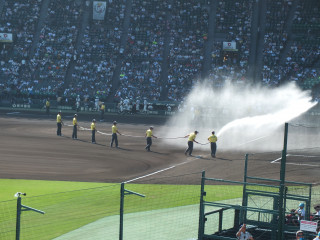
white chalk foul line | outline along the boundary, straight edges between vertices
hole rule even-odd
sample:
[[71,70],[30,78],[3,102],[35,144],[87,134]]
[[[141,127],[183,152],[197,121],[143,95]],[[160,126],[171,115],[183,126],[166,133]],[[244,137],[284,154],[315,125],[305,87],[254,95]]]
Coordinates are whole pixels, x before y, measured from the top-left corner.
[[[287,162],[285,163],[289,165],[304,166],[319,167],[320,165],[309,164],[303,163],[289,163]],[[318,157],[320,156],[315,156],[299,155],[288,154],[285,156],[293,156],[308,157]],[[272,161],[270,162],[272,163],[276,163],[280,164],[281,163],[277,162],[283,158],[281,157],[276,159]]]
[[125,183],[133,182],[134,181],[147,177],[163,172],[171,169],[175,167],[176,166],[172,166],[167,168],[166,168],[152,173],[138,177],[124,182]]
[[277,161],[281,160],[282,157],[276,159],[272,161],[270,162],[272,163],[277,163]]
[[190,162],[191,161],[187,161],[180,163],[167,168],[162,169],[149,174],[138,177],[124,182],[125,183],[133,182],[134,181],[144,178],[160,173],[174,168],[176,167]]
[[265,135],[267,136],[263,136],[249,141],[238,145],[239,146],[245,145],[252,142],[257,141],[259,140],[267,137],[271,135]]
[[320,157],[320,156],[314,156],[310,155],[312,156],[308,155],[297,155],[291,154],[287,154],[287,156],[291,156],[302,157],[309,158],[310,157],[311,158],[316,157]]
[[8,112],[10,113],[5,113],[8,115],[20,114],[20,112]]
[[[317,167],[319,167],[320,165],[307,164],[297,163],[285,163],[288,165],[304,166]],[[273,162],[271,163],[276,163],[281,164],[278,162]]]

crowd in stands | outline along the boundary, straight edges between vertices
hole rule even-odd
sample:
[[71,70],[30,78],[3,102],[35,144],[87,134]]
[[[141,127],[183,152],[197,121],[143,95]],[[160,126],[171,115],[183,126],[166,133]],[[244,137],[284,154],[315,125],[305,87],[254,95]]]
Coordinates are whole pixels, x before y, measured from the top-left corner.
[[253,1],[241,0],[234,0],[230,1],[220,1],[218,2],[216,18],[216,25],[215,29],[216,33],[222,33],[226,34],[226,39],[223,41],[229,42],[236,42],[237,52],[223,52],[223,42],[219,41],[214,42],[211,54],[211,69],[209,75],[209,79],[211,79],[216,87],[221,87],[227,79],[240,84],[244,82],[247,73],[248,65],[250,43],[251,31],[251,20],[253,12]]
[[65,85],[65,79],[69,64],[76,54],[76,48],[75,50],[76,41],[80,27],[81,19],[83,12],[81,11],[82,7],[80,2],[69,0],[59,0],[57,1],[50,1],[47,18],[41,30],[38,44],[32,61],[36,62],[37,71],[34,76],[34,78],[39,80],[42,84],[41,91],[50,91],[57,92]]
[[[77,2],[70,0],[64,0],[50,1],[47,11],[47,16],[40,32],[39,39],[35,48],[36,49],[32,57],[30,53],[33,35],[37,26],[36,22],[30,23],[30,19],[38,20],[40,16],[41,1],[33,0],[29,0],[13,4],[24,7],[13,7],[18,14],[13,14],[14,20],[8,22],[19,22],[20,31],[12,29],[12,33],[16,33],[17,38],[10,53],[6,53],[8,60],[3,63],[1,73],[7,75],[10,85],[9,89],[17,91],[23,94],[36,95],[56,95],[59,89],[63,87],[68,66],[75,53],[75,43],[78,36],[81,16],[81,2]],[[5,12],[13,13],[9,4],[17,1],[6,1],[7,6],[3,7]],[[24,30],[30,38],[19,40]],[[7,14],[2,15],[1,22],[9,20],[4,18]],[[4,67],[7,63],[9,65],[5,70]],[[18,45],[19,49],[16,49]]]
[[[319,1],[308,1],[298,0],[292,21],[292,25],[291,30],[293,34],[290,42],[288,39],[288,33],[285,25],[290,23],[288,16],[293,5],[293,0],[287,0],[283,1],[277,0],[270,0],[268,3],[266,31],[264,44],[265,43],[263,55],[264,64],[262,72],[262,80],[265,84],[272,85],[278,85],[286,81],[295,81],[305,89],[311,89],[316,85],[320,83],[319,74],[319,68],[313,67],[320,55],[320,39],[316,37],[316,29],[320,30],[319,22],[320,18],[318,13],[320,6]],[[319,91],[313,93],[315,99],[319,99]],[[286,45],[288,50],[284,51]],[[283,55],[283,61],[280,60]]]
[[68,86],[65,91],[65,95],[71,95],[76,93],[82,95],[97,96],[101,99],[106,98],[109,96],[112,86],[112,79],[116,64],[116,58],[119,54],[120,50],[120,40],[122,31],[121,31],[124,19],[125,1],[115,1],[110,0],[107,4],[105,20],[98,21],[92,19],[92,16],[89,17],[89,24],[85,29],[79,51],[75,60],[75,68]]
[[280,57],[284,50],[284,47],[287,43],[288,38],[288,34],[285,29],[288,18],[289,13],[292,7],[292,0],[285,0],[287,1],[277,0],[273,1],[271,0],[267,0],[266,22],[264,39],[263,54],[263,60],[262,79],[263,83],[271,85],[278,85],[286,71],[287,70],[283,68],[279,68],[280,64]]
[[15,1],[5,1],[2,12],[0,14],[0,33],[15,33],[15,43],[9,49],[8,45],[0,50],[0,77],[1,81],[0,82],[2,91],[17,93],[19,91],[25,89],[34,84],[31,73],[29,69],[30,64],[27,60],[29,57],[34,36],[39,19],[40,14],[40,2],[36,0],[19,0]]
[[164,35],[166,31],[167,22],[166,21],[166,14],[169,8],[167,1],[159,1],[161,2],[138,0],[132,0],[132,8],[130,16],[130,23],[128,33],[126,49],[125,47],[121,66],[120,85],[115,97],[119,99],[127,97],[133,99],[145,97],[151,100],[158,100],[160,96],[160,79],[163,49],[164,43]]
[[[0,31],[6,33],[16,33],[16,40],[12,52],[12,57],[15,59],[28,58],[34,35],[36,31],[36,27],[38,23],[40,10],[40,4],[38,0],[18,0],[16,1],[6,1],[4,5],[3,10],[1,14],[1,20]],[[4,59],[8,59],[8,53],[2,55]]]
[[169,63],[168,76],[168,99],[175,101],[181,101],[195,83],[200,77],[204,55],[204,45],[207,38],[208,30],[208,9],[204,2],[195,0],[188,1],[178,0],[173,3],[171,14],[170,26],[170,52],[168,58]]
[[[118,101],[125,98],[138,99],[159,100],[162,92],[166,93],[165,99],[172,101],[181,101],[188,93],[199,79],[204,68],[205,52],[209,28],[209,18],[212,8],[207,0],[167,0],[158,2],[142,0],[107,0],[105,19],[98,21],[92,19],[92,1],[48,0],[48,9],[42,9],[44,0],[4,0],[4,5],[0,17],[0,33],[14,33],[14,43],[0,44],[0,92],[19,94],[26,96],[46,96],[72,98],[77,96],[106,99],[110,96]],[[317,34],[320,30],[319,1],[290,0],[267,0],[261,75],[261,82],[270,86],[276,86],[286,81],[296,81],[303,89],[312,89],[320,83],[319,74],[320,39]],[[208,78],[218,87],[222,87],[226,78],[240,84],[246,81],[251,42],[251,29],[254,0],[216,1],[214,33],[221,38],[212,40]],[[223,52],[222,41],[236,42],[237,52]],[[113,85],[119,76],[114,75],[118,66],[120,78],[116,89]],[[315,92],[315,99],[319,99],[319,92]],[[125,24],[126,16],[130,24]],[[130,11],[125,10],[130,4]]]

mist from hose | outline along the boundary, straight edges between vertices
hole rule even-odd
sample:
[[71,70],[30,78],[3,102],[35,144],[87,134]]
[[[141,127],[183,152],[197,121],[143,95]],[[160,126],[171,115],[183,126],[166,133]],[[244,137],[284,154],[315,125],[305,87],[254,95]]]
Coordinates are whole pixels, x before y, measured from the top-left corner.
[[[162,128],[160,134],[169,138],[177,136],[182,137],[196,130],[199,131],[196,140],[202,143],[207,143],[208,139],[213,129],[218,137],[218,149],[261,150],[278,150],[282,148],[283,139],[282,130],[285,123],[299,116],[313,107],[316,103],[312,101],[310,91],[302,91],[293,83],[288,84],[277,88],[256,87],[239,85],[235,85],[229,82],[221,89],[215,89],[211,87],[209,83],[205,82],[195,86],[181,105],[180,109],[168,122],[166,127]],[[170,145],[186,146],[187,139],[178,139],[175,141],[170,141]],[[202,146],[203,149],[209,146]],[[197,148],[201,147],[197,144]]]

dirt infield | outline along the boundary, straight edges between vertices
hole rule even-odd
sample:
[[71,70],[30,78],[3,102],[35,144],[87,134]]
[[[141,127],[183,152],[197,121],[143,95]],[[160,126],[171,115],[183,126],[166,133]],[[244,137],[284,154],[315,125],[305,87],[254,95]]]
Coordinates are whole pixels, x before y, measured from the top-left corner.
[[[157,123],[153,133],[157,136],[157,130],[166,120],[159,118],[149,119],[130,116],[124,117],[106,116],[106,122],[97,122],[97,129],[106,133],[110,133],[112,120],[117,117],[119,131],[132,137],[119,136],[119,148],[110,148],[111,135],[96,134],[97,144],[91,144],[91,132],[84,130],[78,132],[78,140],[72,140],[72,127],[64,126],[62,130],[63,137],[56,136],[56,129],[55,114],[48,116],[41,112],[22,112],[6,110],[1,110],[0,115],[1,136],[0,141],[1,154],[0,159],[0,177],[12,179],[57,180],[97,182],[119,182],[130,181],[134,179],[147,179],[164,176],[173,176],[206,171],[206,176],[210,177],[243,181],[243,173],[245,152],[221,152],[218,145],[217,159],[210,158],[209,148],[200,152],[195,144],[194,157],[185,157],[183,148],[177,148],[171,145],[169,141],[154,139],[151,152],[146,152],[144,147],[146,143],[144,135],[149,126],[150,122]],[[252,158],[250,170],[256,176],[266,177],[279,179],[280,164],[276,162],[270,163],[281,156],[279,152],[273,153],[256,155]],[[320,182],[313,176],[319,169],[317,162],[310,166],[301,168],[299,162],[295,165],[288,165],[287,170],[294,174],[289,174],[289,180],[308,182]],[[79,125],[88,128],[91,122],[92,115],[84,115],[80,113],[78,119]],[[199,184],[201,175],[194,174],[185,184]],[[65,125],[71,125],[72,113],[63,115]],[[162,184],[166,180],[161,180]]]

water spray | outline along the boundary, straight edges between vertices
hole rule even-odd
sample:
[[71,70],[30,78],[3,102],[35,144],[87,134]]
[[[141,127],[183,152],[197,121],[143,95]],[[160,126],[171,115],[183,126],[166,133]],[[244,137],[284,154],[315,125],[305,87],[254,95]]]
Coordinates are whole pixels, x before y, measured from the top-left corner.
[[[317,104],[312,101],[310,91],[302,91],[293,82],[274,89],[258,86],[255,87],[229,83],[228,81],[222,89],[213,89],[208,82],[204,82],[195,86],[189,94],[184,102],[181,103],[179,112],[169,120],[167,127],[164,127],[161,134],[168,138],[178,136],[182,136],[190,133],[196,130],[200,132],[197,137],[198,142],[207,142],[207,138],[214,129],[218,137],[218,149],[253,149],[268,150],[281,148],[281,137],[278,144],[276,141],[271,142],[267,136],[275,136],[283,124],[301,115]],[[170,143],[179,146],[186,146],[186,142],[182,140],[178,140]]]

